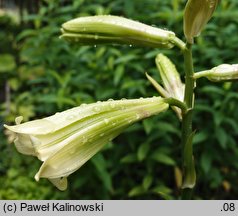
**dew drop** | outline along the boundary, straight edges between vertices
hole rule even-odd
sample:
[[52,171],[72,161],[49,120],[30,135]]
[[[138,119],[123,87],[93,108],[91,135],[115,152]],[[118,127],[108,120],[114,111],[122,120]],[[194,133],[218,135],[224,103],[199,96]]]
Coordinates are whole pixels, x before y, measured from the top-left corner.
[[97,35],[95,35],[94,38],[96,40],[98,40],[99,36]]
[[70,115],[66,117],[66,120],[71,120],[75,119],[75,115]]
[[135,116],[137,120],[140,119],[140,115],[137,113]]
[[130,44],[129,47],[132,47],[132,44]]
[[128,123],[132,123],[132,120],[130,119],[129,118]]
[[105,124],[108,124],[109,123],[109,119],[105,118],[104,121]]
[[101,108],[97,106],[93,108],[94,113],[95,112],[97,112],[101,111]]
[[83,144],[87,142],[88,141],[87,137],[83,136],[82,138],[82,142]]
[[116,106],[115,103],[110,103],[110,107],[113,108],[117,107]]
[[83,103],[80,105],[80,108],[84,108],[87,104]]
[[95,44],[94,47],[95,48],[98,46]]

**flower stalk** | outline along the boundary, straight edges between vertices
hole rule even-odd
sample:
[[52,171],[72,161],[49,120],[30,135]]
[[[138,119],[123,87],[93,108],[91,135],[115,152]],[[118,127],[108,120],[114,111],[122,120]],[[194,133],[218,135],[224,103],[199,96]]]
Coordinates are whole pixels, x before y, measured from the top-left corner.
[[[192,121],[194,102],[194,95],[195,81],[193,78],[194,71],[193,67],[192,48],[192,44],[188,43],[187,43],[186,47],[188,48],[184,51],[185,77],[185,89],[184,102],[188,108],[187,112],[183,114],[182,127],[182,158],[183,176],[182,195],[182,199],[190,199],[191,197],[191,191],[194,186],[195,186],[196,178],[194,163],[189,165],[188,161],[193,161],[193,155],[192,150],[188,151],[188,146],[191,146],[192,144],[193,133],[192,128]],[[192,149],[192,147],[189,148]]]

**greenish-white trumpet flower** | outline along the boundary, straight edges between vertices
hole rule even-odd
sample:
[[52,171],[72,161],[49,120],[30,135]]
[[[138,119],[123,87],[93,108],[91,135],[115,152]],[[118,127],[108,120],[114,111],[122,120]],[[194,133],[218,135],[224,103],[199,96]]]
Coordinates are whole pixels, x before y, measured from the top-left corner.
[[110,99],[104,102],[98,102],[90,104],[85,104],[53,115],[42,119],[30,121],[25,123],[21,123],[22,117],[17,117],[15,126],[11,126],[3,125],[8,129],[16,134],[15,145],[18,151],[23,154],[36,156],[40,160],[44,162],[35,176],[37,181],[41,178],[47,178],[59,189],[64,191],[67,187],[67,177],[78,169],[109,142],[123,131],[128,126],[140,120],[157,114],[168,109],[169,105],[160,97],[151,97],[153,98],[129,99],[115,100]]
[[198,72],[194,74],[194,78],[197,79],[203,77],[205,77],[211,81],[215,82],[224,81],[228,81],[237,80],[238,78],[238,64],[222,64],[209,70]]
[[[148,79],[153,85],[157,90],[162,97],[166,98],[173,98],[179,101],[183,102],[184,96],[185,86],[182,82],[180,76],[180,75],[176,69],[175,65],[171,62],[169,58],[162,54],[158,54],[155,61],[161,77],[163,83],[163,87],[158,83],[150,76],[147,73],[146,75]],[[182,119],[182,113],[181,109],[175,106],[171,107],[176,113],[180,120]]]
[[107,15],[100,15],[96,16],[82,17],[74,19],[64,23],[62,26],[62,37],[68,41],[75,42],[82,45],[112,44],[123,44],[145,46],[149,47],[166,48],[172,48],[177,40],[174,32],[154,27],[135,21],[121,17],[117,16]]
[[184,33],[186,38],[188,42],[192,44],[194,40],[194,36],[195,37],[199,36],[200,33],[212,16],[219,2],[219,0],[188,0],[186,6],[185,5],[184,18]]

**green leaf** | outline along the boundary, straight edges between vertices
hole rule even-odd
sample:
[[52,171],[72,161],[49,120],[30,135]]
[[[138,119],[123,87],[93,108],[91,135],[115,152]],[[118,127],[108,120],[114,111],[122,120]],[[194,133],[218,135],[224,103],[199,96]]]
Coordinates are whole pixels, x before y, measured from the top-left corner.
[[166,200],[171,200],[172,198],[172,196],[170,195],[172,192],[172,190],[168,187],[163,185],[160,185],[156,186],[156,187],[152,189],[152,193],[153,192],[160,195],[160,196]]
[[133,163],[139,161],[137,160],[137,156],[134,152],[133,154],[129,154],[123,157],[120,161],[122,163]]
[[133,197],[138,196],[145,193],[146,191],[143,186],[136,186],[130,190],[128,194],[129,197]]
[[193,145],[201,143],[205,141],[206,139],[207,141],[208,135],[206,131],[201,131],[203,132],[196,133],[193,140]]
[[227,139],[228,137],[226,131],[222,128],[218,127],[220,128],[217,128],[215,134],[216,138],[218,141],[220,145],[223,149],[226,149],[227,147]]
[[150,134],[150,133],[152,130],[154,126],[153,121],[150,119],[145,119],[144,121],[143,119],[143,124],[145,131],[147,135]]
[[124,70],[124,65],[121,64],[117,66],[114,73],[115,73],[113,83],[115,84],[113,85],[118,85],[120,81],[123,76],[124,72],[125,68]]
[[160,122],[158,125],[158,129],[164,132],[167,132],[172,133],[178,135],[180,135],[180,130],[174,127],[173,125],[166,122]]
[[16,67],[16,65],[15,60],[13,56],[9,54],[1,54],[0,57],[0,72],[9,72],[13,71]]
[[96,168],[98,172],[98,176],[102,181],[104,185],[107,189],[107,190],[112,191],[113,189],[111,176],[107,170],[107,165],[106,161],[101,153],[97,153],[92,159],[92,162]]
[[147,143],[143,143],[143,145],[142,143],[138,149],[137,154],[137,156],[139,161],[141,161],[145,159],[147,155],[150,148],[150,145]]
[[146,175],[143,180],[143,183],[142,184],[144,189],[147,190],[148,190],[151,185],[153,180],[153,176],[151,175]]
[[211,164],[212,157],[211,156],[211,152],[204,152],[201,156],[201,161],[200,163],[202,168],[207,175],[210,170],[211,166]]
[[176,162],[169,156],[162,152],[159,152],[158,150],[154,152],[151,156],[151,158],[158,162],[162,163],[166,165],[170,165],[172,166],[176,165]]

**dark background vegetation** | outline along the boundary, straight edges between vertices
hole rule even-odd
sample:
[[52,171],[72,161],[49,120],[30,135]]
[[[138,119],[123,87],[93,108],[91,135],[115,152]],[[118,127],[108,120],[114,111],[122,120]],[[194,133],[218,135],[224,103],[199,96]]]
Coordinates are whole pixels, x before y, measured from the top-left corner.
[[[88,15],[111,14],[122,16],[174,31],[180,38],[184,38],[182,29],[185,0],[93,0],[31,1],[27,0],[8,5],[1,1],[0,32],[0,183],[0,199],[177,199],[179,194],[181,157],[180,134],[180,124],[172,110],[137,124],[136,124],[106,146],[104,150],[69,177],[68,191],[60,192],[45,179],[35,182],[34,176],[41,164],[36,158],[19,154],[12,143],[12,139],[3,128],[3,123],[13,124],[15,116],[23,115],[25,121],[44,117],[75,106],[100,100],[144,97],[158,95],[145,77],[145,70],[157,80],[161,80],[153,60],[160,51],[168,56],[174,61],[183,78],[183,57],[178,49],[164,50],[124,46],[113,46],[81,47],[69,44],[59,39],[61,23],[76,17]],[[197,184],[193,199],[238,199],[238,83],[211,83],[205,79],[197,81],[194,126],[197,131],[194,142],[194,148],[197,173]],[[212,19],[194,46],[195,71],[199,71],[224,63],[238,63],[238,0],[222,0]]]

